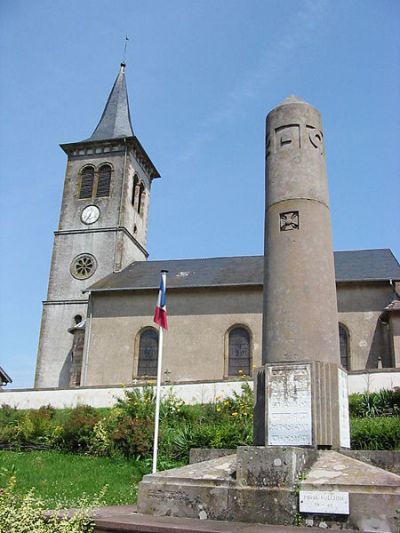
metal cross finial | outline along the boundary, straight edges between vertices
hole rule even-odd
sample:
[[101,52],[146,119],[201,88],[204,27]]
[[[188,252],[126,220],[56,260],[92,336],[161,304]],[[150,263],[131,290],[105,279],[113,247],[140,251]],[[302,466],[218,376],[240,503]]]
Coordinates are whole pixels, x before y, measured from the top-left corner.
[[125,36],[124,51],[123,55],[123,59],[122,64],[125,65],[126,63],[126,57],[127,45],[129,40],[128,36]]

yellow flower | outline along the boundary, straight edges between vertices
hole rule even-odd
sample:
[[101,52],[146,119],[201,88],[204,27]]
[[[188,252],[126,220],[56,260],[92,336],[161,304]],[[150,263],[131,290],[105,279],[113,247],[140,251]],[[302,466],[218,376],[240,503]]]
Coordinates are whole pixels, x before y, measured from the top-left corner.
[[232,416],[236,416],[239,414],[236,412],[232,412]]
[[220,412],[221,410],[220,406],[219,408],[218,406],[216,409],[217,412]]

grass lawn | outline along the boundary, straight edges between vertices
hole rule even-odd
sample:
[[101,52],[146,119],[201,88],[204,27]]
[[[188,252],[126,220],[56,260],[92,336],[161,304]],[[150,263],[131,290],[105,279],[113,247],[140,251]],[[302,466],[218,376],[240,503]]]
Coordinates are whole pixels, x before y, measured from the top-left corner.
[[68,454],[52,451],[30,452],[20,452],[0,451],[0,486],[4,485],[10,472],[15,472],[17,481],[16,487],[18,492],[25,493],[34,488],[35,494],[45,500],[48,508],[55,508],[61,503],[63,507],[73,507],[76,500],[85,493],[90,499],[100,492],[104,486],[108,485],[104,500],[104,505],[132,504],[136,501],[137,485],[143,474],[140,463],[121,459]]

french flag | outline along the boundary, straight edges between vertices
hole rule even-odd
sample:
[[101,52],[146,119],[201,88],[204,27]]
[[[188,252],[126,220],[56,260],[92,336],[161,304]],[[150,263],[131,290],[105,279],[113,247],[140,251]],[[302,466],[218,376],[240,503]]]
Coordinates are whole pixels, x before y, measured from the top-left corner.
[[159,325],[162,329],[168,330],[168,325],[166,307],[166,277],[167,271],[162,269],[161,274],[161,279],[160,286],[157,303],[155,310],[154,317],[154,322]]

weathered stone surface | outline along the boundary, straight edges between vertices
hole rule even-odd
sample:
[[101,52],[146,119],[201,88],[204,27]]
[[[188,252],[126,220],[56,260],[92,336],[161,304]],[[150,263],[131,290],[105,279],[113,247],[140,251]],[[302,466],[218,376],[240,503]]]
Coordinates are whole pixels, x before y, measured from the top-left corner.
[[333,451],[320,452],[319,457],[312,467],[305,480],[301,482],[301,490],[315,490],[334,491],[338,490],[349,492],[350,500],[350,513],[348,519],[353,526],[365,531],[395,532],[397,527],[395,518],[396,509],[400,508],[400,476]]
[[[285,456],[286,450],[275,447],[266,448],[264,453],[262,447],[244,448],[238,449],[238,458],[233,455],[146,476],[139,486],[138,511],[145,514],[219,520],[233,520],[274,524],[291,525],[298,514],[298,489],[309,491],[337,491],[350,493],[350,515],[344,516],[303,513],[302,520],[317,524],[325,524],[330,527],[353,527],[373,531],[375,526],[381,531],[395,531],[395,510],[400,507],[400,476],[388,472],[333,451],[317,451],[313,449],[290,448],[291,465]],[[276,467],[278,475],[263,464],[263,459]],[[306,476],[305,480],[299,481],[299,473]],[[264,479],[269,475],[269,485],[265,485]],[[309,466],[315,456],[317,461]],[[277,459],[283,462],[279,466]]]
[[299,475],[311,466],[311,465],[317,458],[318,454],[316,450],[311,448],[289,447],[272,446],[264,447],[239,447],[237,450],[237,467],[236,478],[239,486],[265,487],[286,487],[292,490],[298,481]]
[[189,455],[189,464],[193,464],[230,455],[236,454],[236,449],[214,448],[191,448]]
[[313,445],[311,385],[311,366],[308,362],[304,364],[282,364],[266,365],[266,394],[268,399],[266,403],[267,415],[267,431],[266,444],[282,446],[289,445]]
[[400,451],[382,450],[340,450],[341,453],[362,461],[366,462],[383,469],[388,470],[399,475],[400,473]]
[[339,347],[337,327],[338,322],[327,181],[321,115],[314,107],[301,101],[283,103],[268,114],[266,126],[266,197],[265,240],[267,252],[265,256],[264,285],[263,363],[318,361],[339,364]]
[[[255,445],[283,443],[280,445],[302,445],[306,443],[318,447],[332,447],[339,449],[342,445],[349,444],[349,433],[345,425],[350,423],[344,412],[347,406],[347,400],[343,396],[343,382],[347,377],[346,373],[335,364],[316,361],[312,362],[299,363],[269,363],[263,368],[256,369],[255,380],[256,387],[255,394],[254,429]],[[343,374],[341,382],[342,389],[339,385],[339,374]],[[299,371],[303,373],[300,382],[298,378]],[[303,368],[309,368],[304,376]],[[269,415],[272,408],[274,416]],[[311,428],[311,440],[309,436]]]

